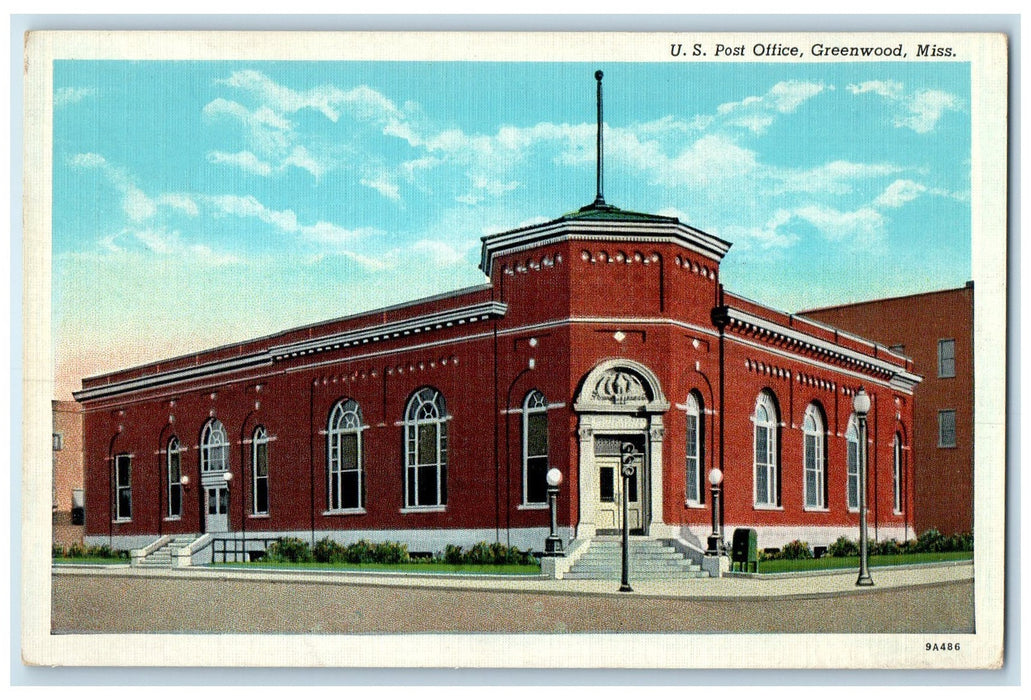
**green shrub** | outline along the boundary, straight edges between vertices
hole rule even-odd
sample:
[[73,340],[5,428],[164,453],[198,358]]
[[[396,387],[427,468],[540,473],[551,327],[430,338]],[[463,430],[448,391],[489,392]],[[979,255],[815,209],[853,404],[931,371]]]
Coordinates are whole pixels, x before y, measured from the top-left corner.
[[374,558],[377,563],[394,564],[409,562],[411,558],[408,551],[407,545],[396,542],[384,542],[376,545],[374,549]]
[[444,553],[444,562],[450,564],[460,564],[464,562],[465,554],[461,546],[448,544],[445,548]]
[[310,562],[314,560],[311,549],[307,543],[300,539],[287,537],[278,539],[270,544],[263,559],[272,562]]
[[340,563],[345,561],[346,548],[328,537],[318,541],[313,549],[312,553],[316,562],[325,563]]
[[858,556],[859,552],[858,544],[847,537],[842,535],[828,547],[827,554],[833,557],[845,557]]
[[916,552],[926,552],[933,553],[947,551],[949,540],[936,529],[933,528],[926,531],[919,536],[915,544],[911,549]]
[[797,540],[785,544],[781,551],[782,558],[791,560],[804,559],[810,559],[814,558],[813,553],[807,542]]
[[351,563],[366,564],[375,562],[375,546],[366,540],[363,539],[346,546],[344,557],[346,562]]
[[63,558],[65,555],[64,549],[62,545],[53,542],[52,547],[52,558]]
[[897,555],[903,553],[902,545],[894,539],[890,539],[879,542],[874,542],[870,544],[870,555]]
[[69,558],[81,558],[85,557],[87,553],[85,547],[79,543],[73,543],[66,549],[66,556]]
[[974,547],[974,539],[972,533],[958,533],[953,535],[949,539],[949,551],[973,551]]

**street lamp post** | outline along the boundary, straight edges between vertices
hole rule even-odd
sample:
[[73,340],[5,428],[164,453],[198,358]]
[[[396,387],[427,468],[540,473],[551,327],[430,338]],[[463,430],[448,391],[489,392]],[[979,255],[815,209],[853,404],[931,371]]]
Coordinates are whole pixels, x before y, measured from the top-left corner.
[[859,504],[860,524],[859,553],[859,574],[856,586],[873,586],[874,584],[869,572],[868,559],[867,504],[867,415],[871,407],[871,401],[869,396],[861,386],[853,399],[853,408],[857,417],[859,432]]
[[708,548],[706,554],[712,556],[718,556],[723,554],[723,547],[721,526],[719,514],[720,508],[720,487],[723,477],[722,471],[718,468],[713,468],[709,474],[709,481],[711,486],[712,502],[712,532],[708,538]]
[[624,443],[621,449],[622,501],[622,568],[621,585],[618,592],[633,592],[629,582],[629,527],[628,520],[629,516],[628,499],[629,482],[636,470],[636,453],[632,443]]
[[562,479],[562,475],[559,469],[553,468],[547,472],[546,477],[548,488],[548,499],[550,511],[550,535],[546,538],[544,555],[550,557],[563,556],[563,546],[562,541],[557,532],[557,497]]

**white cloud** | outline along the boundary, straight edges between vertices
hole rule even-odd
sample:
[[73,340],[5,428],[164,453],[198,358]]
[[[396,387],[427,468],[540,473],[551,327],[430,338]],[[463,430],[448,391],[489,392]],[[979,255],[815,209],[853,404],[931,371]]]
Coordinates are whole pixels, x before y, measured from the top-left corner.
[[874,93],[896,106],[897,113],[894,119],[894,125],[901,128],[908,128],[917,133],[923,134],[933,131],[941,117],[947,111],[960,111],[963,107],[962,101],[955,95],[940,90],[924,89],[907,94],[903,84],[895,81],[869,81],[858,84],[849,85],[848,90],[854,94]]
[[74,167],[89,168],[96,168],[106,166],[107,162],[105,158],[98,154],[90,152],[91,153],[79,153],[72,157],[71,163]]
[[854,211],[844,211],[822,204],[814,204],[795,209],[792,215],[810,223],[829,239],[838,240],[849,238],[859,242],[869,242],[879,238],[883,229],[883,217],[872,207],[861,207]]
[[934,129],[942,115],[946,111],[956,111],[960,109],[960,101],[956,96],[939,90],[922,90],[913,94],[906,103],[907,114],[896,117],[895,125],[909,128],[918,133],[928,133]]
[[874,200],[873,205],[878,207],[887,208],[897,208],[915,199],[928,190],[926,186],[907,179],[901,179],[893,182]]
[[250,151],[242,151],[235,153],[228,153],[220,151],[212,151],[207,154],[207,158],[208,162],[218,165],[228,165],[236,167],[246,172],[262,176],[267,176],[271,174],[272,170],[272,166],[268,163],[260,159]]
[[326,171],[326,167],[315,159],[303,146],[295,146],[288,157],[283,161],[282,168],[289,166],[295,167],[307,171],[317,179]]
[[434,266],[443,267],[448,267],[464,263],[465,259],[465,251],[459,249],[439,240],[423,240],[416,241],[412,246],[412,251],[423,257]]
[[195,201],[188,195],[172,193],[161,194],[156,200],[159,205],[179,210],[192,217],[199,215],[199,209]]
[[783,249],[790,248],[798,242],[799,238],[796,234],[780,230],[792,220],[792,214],[784,210],[777,210],[763,226],[749,227],[733,225],[722,228],[720,234],[730,239],[738,246],[744,249],[757,248],[764,250]]
[[241,196],[235,195],[217,195],[204,198],[221,213],[232,215],[243,218],[256,218],[286,232],[296,232],[300,229],[295,212],[289,209],[280,211],[267,208],[252,195]]
[[393,201],[401,201],[399,186],[395,183],[388,180],[387,174],[383,173],[373,179],[365,178],[361,179],[361,184],[376,191],[385,197]]
[[836,160],[805,170],[771,170],[772,177],[778,181],[777,192],[795,192],[845,194],[852,191],[853,182],[895,174],[903,170],[898,166],[885,163],[859,163],[842,160]]
[[792,113],[803,104],[828,88],[824,84],[805,81],[783,81],[776,84],[763,96],[749,96],[739,101],[720,104],[717,108],[717,113],[727,125],[745,128],[757,134],[763,133],[775,121],[776,115]]
[[904,88],[903,84],[896,81],[867,81],[857,84],[851,84],[846,87],[853,94],[873,93],[889,99],[901,99],[904,95]]
[[96,95],[96,88],[70,87],[63,87],[55,90],[53,98],[54,107],[58,108],[79,102],[87,97]]

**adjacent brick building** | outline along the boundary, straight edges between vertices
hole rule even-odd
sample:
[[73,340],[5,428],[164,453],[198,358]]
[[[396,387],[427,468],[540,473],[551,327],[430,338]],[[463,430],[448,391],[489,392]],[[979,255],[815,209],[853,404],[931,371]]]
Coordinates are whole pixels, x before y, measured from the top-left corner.
[[84,476],[83,433],[83,416],[82,407],[74,401],[52,401],[53,428],[53,541],[65,545],[82,541],[83,533],[82,513]]
[[914,431],[912,442],[914,470],[913,521],[918,533],[933,527],[945,533],[973,532],[973,488],[974,459],[973,428],[974,384],[973,339],[974,287],[969,281],[964,287],[807,311],[803,315],[879,341],[912,358],[916,369],[924,378],[915,394]]

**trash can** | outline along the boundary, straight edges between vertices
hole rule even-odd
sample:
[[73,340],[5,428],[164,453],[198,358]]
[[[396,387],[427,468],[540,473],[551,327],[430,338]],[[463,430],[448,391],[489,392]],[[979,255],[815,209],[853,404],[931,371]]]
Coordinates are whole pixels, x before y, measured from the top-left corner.
[[734,531],[732,543],[731,562],[731,571],[735,570],[735,566],[740,567],[736,570],[757,572],[758,564],[757,531],[751,528],[739,528]]

